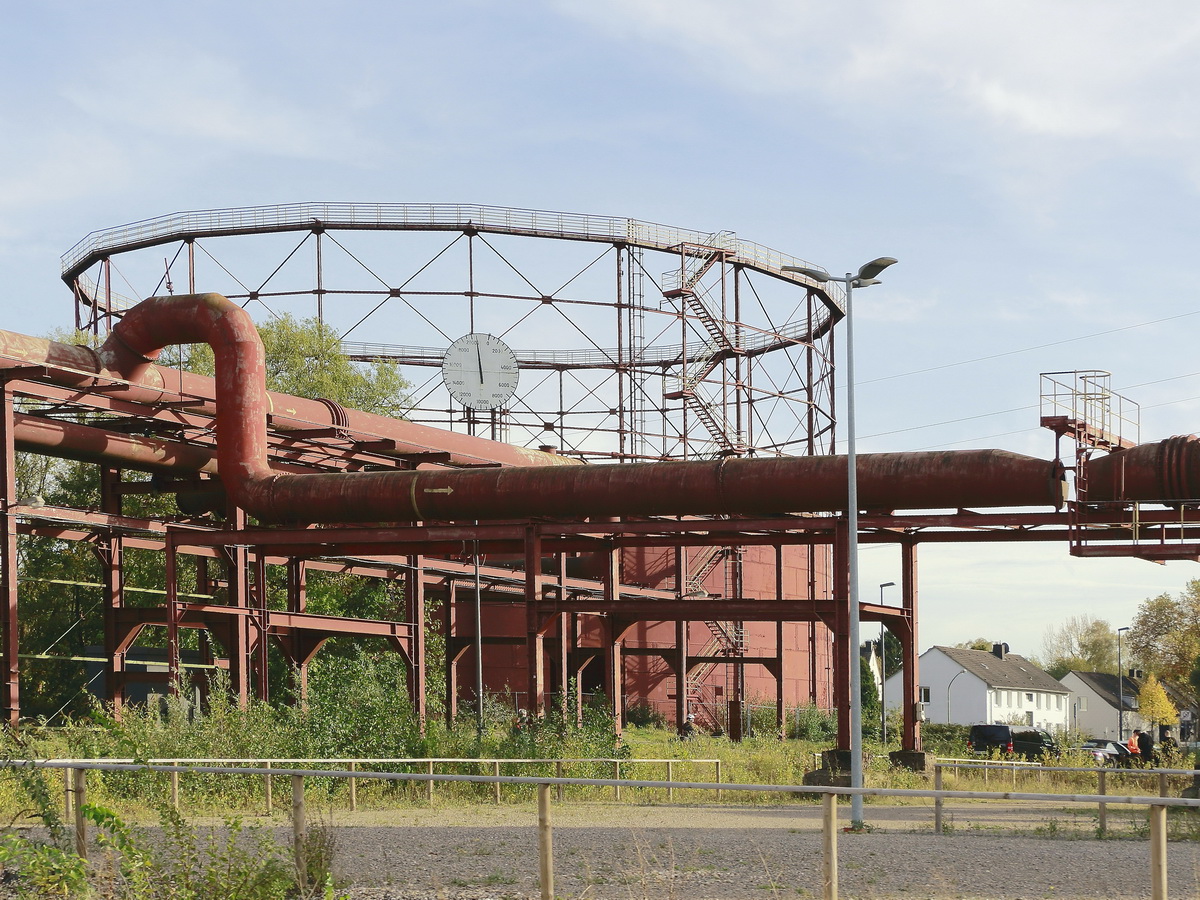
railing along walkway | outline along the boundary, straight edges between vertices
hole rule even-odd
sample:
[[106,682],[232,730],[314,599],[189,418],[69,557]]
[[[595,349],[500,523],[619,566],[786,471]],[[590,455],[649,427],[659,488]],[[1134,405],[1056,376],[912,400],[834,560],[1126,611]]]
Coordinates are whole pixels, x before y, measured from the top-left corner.
[[[1060,803],[1145,805],[1149,811],[1150,827],[1151,900],[1167,900],[1167,808],[1200,808],[1200,799],[1137,796],[905,789],[630,780],[521,776],[466,775],[282,768],[182,765],[88,760],[38,760],[34,761],[4,761],[6,767],[60,768],[70,773],[77,853],[85,857],[88,850],[86,820],[82,810],[86,801],[86,777],[88,770],[108,771],[283,776],[291,778],[293,845],[298,871],[305,871],[305,849],[307,833],[304,779],[311,777],[426,782],[434,781],[532,785],[538,788],[539,877],[542,900],[554,900],[553,840],[550,787],[568,785],[783,793],[820,796],[822,803],[822,876],[824,900],[836,900],[838,893],[837,845],[838,835],[837,797],[844,796],[919,798],[935,800],[935,816],[939,816],[943,801],[958,799],[1048,801]],[[1193,770],[1152,770],[1156,774],[1193,775]],[[939,819],[934,830],[941,834]]]
[[[622,766],[643,765],[664,765],[668,800],[674,799],[674,771],[676,765],[713,765],[715,783],[722,782],[722,760],[713,758],[627,758],[605,757],[575,758],[432,758],[428,757],[414,758],[184,758],[176,757],[141,760],[108,758],[102,759],[54,760],[64,764],[100,761],[125,764],[145,763],[180,767],[170,775],[172,806],[179,809],[179,775],[197,765],[240,767],[259,766],[264,775],[265,802],[268,813],[273,809],[272,778],[279,773],[274,771],[279,765],[347,765],[350,811],[357,811],[357,782],[362,765],[419,766],[425,768],[428,776],[436,776],[435,767],[441,765],[475,765],[491,767],[493,777],[500,778],[502,765],[555,765],[555,777],[563,780],[566,765],[611,765],[613,770],[612,786],[614,799],[621,800]],[[427,781],[426,798],[432,804],[434,795],[434,779]],[[501,781],[496,781],[493,802],[501,803]],[[557,800],[563,801],[565,782],[558,785]],[[721,800],[721,789],[717,788],[716,798]]]

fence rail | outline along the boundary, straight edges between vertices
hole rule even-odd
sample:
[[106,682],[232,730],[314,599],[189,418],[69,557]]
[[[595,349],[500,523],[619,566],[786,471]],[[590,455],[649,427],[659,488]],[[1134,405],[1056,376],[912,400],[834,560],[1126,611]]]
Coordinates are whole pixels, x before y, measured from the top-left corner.
[[[284,776],[291,778],[293,843],[298,870],[303,872],[306,829],[304,779],[311,777],[423,782],[453,782],[532,785],[537,787],[540,889],[543,900],[554,898],[553,835],[549,790],[553,786],[581,785],[618,788],[623,787],[782,793],[819,796],[822,803],[823,861],[823,898],[837,899],[837,798],[841,796],[885,797],[934,799],[935,805],[935,832],[941,834],[941,807],[944,800],[969,799],[1012,801],[1046,801],[1095,805],[1120,804],[1148,807],[1150,823],[1151,900],[1167,900],[1167,830],[1166,813],[1168,808],[1200,809],[1200,799],[1096,794],[1061,794],[1040,792],[945,790],[940,788],[943,765],[935,766],[935,789],[855,788],[850,787],[578,778],[530,776],[473,775],[426,772],[422,773],[372,772],[355,768],[344,770],[229,766],[99,760],[4,761],[4,767],[27,767],[63,770],[73,808],[77,849],[82,857],[87,853],[86,819],[81,811],[86,798],[87,771],[156,772],[171,774],[195,774]],[[1160,785],[1168,774],[1193,775],[1193,770],[1140,770],[1160,776]],[[962,767],[987,768],[985,763],[958,763]],[[627,763],[651,760],[620,760]],[[1066,767],[1028,767],[1041,769]]]

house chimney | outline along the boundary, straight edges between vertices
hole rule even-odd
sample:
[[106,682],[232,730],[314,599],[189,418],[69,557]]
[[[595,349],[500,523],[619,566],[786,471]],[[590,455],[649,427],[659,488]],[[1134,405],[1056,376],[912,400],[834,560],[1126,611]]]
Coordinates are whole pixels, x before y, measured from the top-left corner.
[[992,646],[992,654],[998,658],[1003,660],[1009,651],[1009,645],[1006,643],[994,643]]

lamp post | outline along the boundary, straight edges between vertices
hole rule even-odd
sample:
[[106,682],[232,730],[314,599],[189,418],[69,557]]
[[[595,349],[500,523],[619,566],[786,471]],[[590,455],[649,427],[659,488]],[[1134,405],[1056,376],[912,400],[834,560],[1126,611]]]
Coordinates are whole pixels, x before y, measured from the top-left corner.
[[[887,712],[886,705],[886,680],[887,676],[886,665],[885,635],[886,631],[886,625],[881,619],[880,626],[880,694],[881,716],[881,743],[886,747],[887,740],[886,721]],[[880,583],[880,605],[884,606],[884,589],[895,586],[895,582]]]
[[1123,681],[1122,642],[1122,633],[1131,629],[1129,626],[1117,628],[1118,642],[1118,695],[1117,699],[1118,717],[1118,739],[1124,742],[1124,718],[1123,714],[1125,702],[1124,700]]
[[947,686],[947,717],[946,721],[948,725],[951,720],[951,689],[954,682],[959,676],[966,673],[966,669],[962,669],[953,676]]
[[[846,429],[848,494],[847,501],[848,535],[847,551],[849,574],[848,585],[849,637],[851,787],[863,788],[861,700],[861,669],[858,658],[860,641],[860,616],[858,582],[858,503],[857,499],[853,320],[852,292],[855,287],[865,287],[878,283],[876,276],[898,261],[890,257],[880,257],[864,264],[856,274],[848,273],[843,277],[835,277],[820,269],[802,266],[782,266],[781,271],[802,274],[819,283],[836,282],[844,284],[846,301]],[[863,803],[861,794],[854,793],[851,803],[852,828],[860,828],[863,820]]]

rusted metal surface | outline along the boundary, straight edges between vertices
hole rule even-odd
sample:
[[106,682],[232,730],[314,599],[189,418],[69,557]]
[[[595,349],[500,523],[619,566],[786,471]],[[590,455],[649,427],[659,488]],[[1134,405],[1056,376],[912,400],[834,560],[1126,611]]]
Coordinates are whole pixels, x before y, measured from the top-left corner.
[[[152,360],[167,344],[208,343],[215,353],[219,469],[232,502],[268,522],[376,522],[554,517],[641,515],[763,514],[842,509],[846,490],[845,457],[743,459],[601,467],[551,467],[297,475],[279,474],[268,465],[266,420],[271,407],[264,388],[264,355],[253,321],[240,307],[215,293],[150,299],[128,311],[99,352],[104,368],[138,384],[150,377]],[[946,451],[918,453],[864,455],[859,462],[859,491],[864,507],[881,509],[986,506],[1058,506],[1062,498],[1062,470],[1057,464],[1000,451]]]
[[1133,502],[1151,502],[1190,501],[1200,499],[1200,439],[1193,435],[1171,437],[1155,443],[1145,444],[1087,460],[1087,495],[1080,500],[1100,502],[1118,501]]
[[[139,353],[117,343],[102,355],[87,348],[0,330],[0,373],[11,377],[27,372],[66,387],[88,390],[116,381],[123,400],[145,404],[188,403],[188,409],[211,415],[216,414],[216,379],[153,365]],[[345,408],[319,400],[311,400],[273,392],[264,392],[263,400],[272,428],[300,435],[322,429],[338,429],[350,437],[381,441],[389,454],[449,454],[448,462],[458,465],[575,465],[576,461],[555,454],[513,446]],[[147,340],[146,345],[156,350],[176,341],[167,341],[155,349],[156,340]]]

